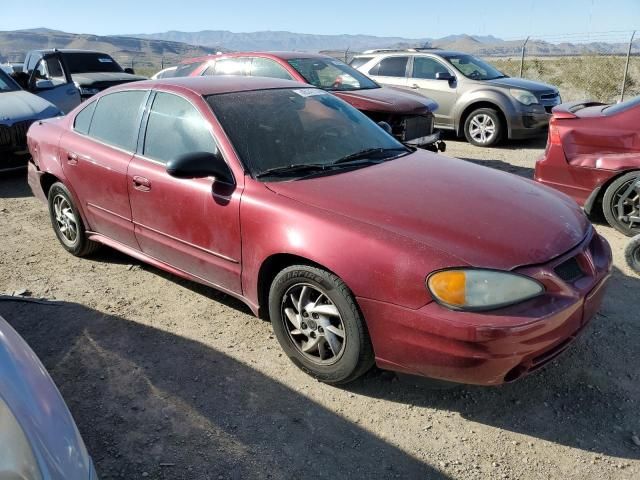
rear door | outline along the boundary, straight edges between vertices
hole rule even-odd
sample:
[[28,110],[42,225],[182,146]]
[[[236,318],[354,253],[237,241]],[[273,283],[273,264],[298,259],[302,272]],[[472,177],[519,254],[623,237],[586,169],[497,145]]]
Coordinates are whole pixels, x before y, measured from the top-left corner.
[[384,85],[390,85],[402,87],[406,87],[408,82],[407,75],[409,63],[409,56],[405,55],[401,56],[396,55],[383,58],[369,70],[368,75],[376,81]]
[[66,132],[60,141],[60,152],[63,169],[86,215],[91,230],[102,234],[128,247],[138,248],[134,233],[129,200],[127,169],[136,148],[144,103],[150,91],[140,90],[131,90],[111,93],[91,102],[75,116],[72,130]]
[[55,105],[66,114],[81,103],[80,93],[74,83],[61,55],[55,52],[43,56],[36,64],[31,72],[28,85],[31,92],[47,100]]
[[158,91],[149,101],[138,151],[128,168],[128,186],[136,237],[143,252],[152,257],[225,290],[240,293],[240,263],[241,253],[239,208],[241,191],[237,186],[225,184],[212,178],[178,179],[166,173],[166,162],[186,153],[199,152],[217,152],[218,144],[213,135],[212,128],[203,111],[207,107],[204,101],[198,107],[180,95]]
[[413,89],[437,102],[438,107],[434,114],[436,126],[447,128],[453,128],[454,124],[453,114],[453,110],[457,97],[457,83],[454,81],[440,80],[436,79],[437,73],[448,73],[455,78],[454,73],[447,68],[443,63],[433,57],[423,56],[414,56],[409,73],[409,77],[408,86]]

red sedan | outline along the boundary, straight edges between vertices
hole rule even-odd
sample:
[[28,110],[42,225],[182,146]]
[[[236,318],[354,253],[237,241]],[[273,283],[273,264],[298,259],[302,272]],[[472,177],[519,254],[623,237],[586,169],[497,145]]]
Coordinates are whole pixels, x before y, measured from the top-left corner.
[[35,195],[48,202],[52,226],[63,248],[75,255],[87,255],[102,243],[175,274],[219,289],[245,302],[258,315],[269,317],[283,350],[297,366],[326,383],[344,383],[359,377],[375,363],[382,368],[459,382],[489,385],[512,381],[544,365],[567,348],[598,310],[611,267],[611,250],[571,199],[523,178],[404,146],[357,110],[336,97],[305,84],[283,80],[243,77],[200,77],[141,82],[118,87],[99,94],[63,118],[35,123],[27,132],[32,159],[28,180]]
[[433,129],[434,124],[433,113],[437,108],[437,104],[432,100],[418,93],[394,87],[382,87],[368,77],[352,67],[332,57],[318,54],[298,52],[241,52],[206,56],[183,61],[176,71],[174,76],[213,76],[228,75],[257,76],[292,80],[307,83],[332,93],[364,113],[376,122],[385,122],[391,127],[391,131],[400,141],[434,151],[444,151],[447,145],[439,139],[441,134]]
[[640,174],[640,96],[622,103],[611,105],[589,102],[566,103],[555,107],[550,121],[547,146],[544,156],[536,163],[535,180],[564,192],[576,200],[589,215],[602,211],[609,224],[626,235],[631,236],[640,233],[640,182],[636,180]]

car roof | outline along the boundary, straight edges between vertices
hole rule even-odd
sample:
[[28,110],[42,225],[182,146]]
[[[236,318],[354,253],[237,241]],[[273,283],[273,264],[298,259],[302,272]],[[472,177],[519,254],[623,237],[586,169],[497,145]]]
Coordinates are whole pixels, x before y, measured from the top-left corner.
[[292,51],[248,51],[246,52],[231,52],[221,53],[198,57],[191,58],[183,60],[180,64],[187,64],[203,62],[217,59],[215,58],[234,57],[256,56],[270,58],[279,58],[285,60],[303,58],[316,58],[320,59],[329,58],[334,58],[326,55],[315,53]]
[[359,55],[354,55],[354,58],[369,57],[374,57],[386,55],[427,55],[444,56],[471,55],[463,52],[450,50],[432,49],[427,49],[423,50],[390,50],[384,51],[384,50],[376,52],[357,54]]
[[52,48],[50,49],[44,49],[34,50],[35,52],[44,53],[51,53],[55,52],[66,53],[91,53],[105,55],[109,55],[107,53],[95,50],[79,49],[56,49]]
[[128,83],[122,84],[109,90],[109,91],[132,89],[164,89],[171,90],[180,89],[187,90],[202,96],[227,93],[274,89],[299,88],[315,88],[310,85],[295,81],[264,77],[232,76],[220,75],[222,76],[177,77]]

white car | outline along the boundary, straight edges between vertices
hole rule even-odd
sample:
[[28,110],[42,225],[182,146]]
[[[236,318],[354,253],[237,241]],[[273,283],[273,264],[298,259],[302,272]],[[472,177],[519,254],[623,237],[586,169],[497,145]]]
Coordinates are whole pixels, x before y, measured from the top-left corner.
[[153,80],[159,79],[173,77],[175,72],[177,68],[177,66],[174,66],[163,69],[152,76],[152,77],[149,78]]

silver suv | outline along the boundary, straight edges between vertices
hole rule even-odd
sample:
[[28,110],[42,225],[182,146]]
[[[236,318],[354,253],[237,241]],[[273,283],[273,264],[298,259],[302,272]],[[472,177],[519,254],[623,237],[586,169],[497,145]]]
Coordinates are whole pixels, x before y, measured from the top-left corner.
[[437,102],[439,106],[435,113],[435,126],[441,129],[454,130],[458,136],[464,134],[469,143],[485,147],[496,145],[502,138],[521,139],[537,136],[546,133],[552,107],[562,102],[557,88],[543,83],[519,78],[511,78],[482,60],[465,53],[435,49],[409,49],[405,50],[370,50],[354,57],[349,64],[382,84],[415,90]]

